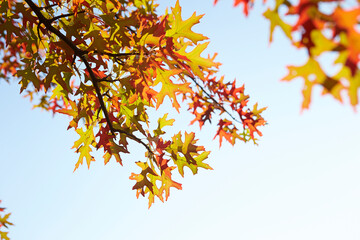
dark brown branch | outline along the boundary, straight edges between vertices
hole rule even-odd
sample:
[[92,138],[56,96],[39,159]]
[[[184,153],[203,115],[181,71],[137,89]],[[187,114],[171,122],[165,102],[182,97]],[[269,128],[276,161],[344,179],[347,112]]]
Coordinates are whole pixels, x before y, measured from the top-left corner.
[[[51,19],[50,20],[51,23],[61,18],[70,17],[68,16],[72,16],[76,13],[70,13],[68,14],[62,14]],[[77,12],[79,15],[79,13],[83,13],[86,11],[81,11]]]
[[130,28],[132,27],[126,26],[126,30],[127,29],[133,33],[136,34],[136,31],[132,29]]
[[139,55],[141,54],[136,52],[134,53],[114,53],[100,52],[95,50],[95,51],[92,52],[102,55],[107,55],[113,57],[121,57],[134,56]]
[[106,121],[110,129],[111,133],[115,136],[115,132],[126,135],[133,140],[139,143],[145,147],[151,155],[155,155],[154,154],[150,147],[146,144],[140,139],[134,135],[123,130],[114,128],[111,121],[103,99],[100,88],[98,84],[98,79],[95,75],[90,65],[85,56],[88,52],[84,50],[79,49],[74,43],[58,30],[51,25],[52,19],[48,19],[41,13],[41,9],[30,0],[24,0],[36,14],[40,22],[45,25],[46,29],[58,36],[61,40],[65,42],[74,52],[75,56],[77,56],[81,59],[90,75],[90,78],[95,89],[98,100],[99,98],[100,107],[103,112],[105,116]]
[[107,82],[112,83],[120,81],[120,79],[112,79],[102,78],[104,79],[99,79],[98,82]]
[[52,4],[52,5],[41,7],[38,8],[41,10],[48,9],[56,6],[60,6],[56,4]]
[[110,90],[108,89],[104,94],[103,92],[102,96],[106,96],[110,99],[111,99],[111,95],[110,97],[109,92]]
[[40,23],[38,23],[37,26],[37,32],[40,44],[41,43],[42,43],[41,39],[42,41],[40,34]]
[[147,144],[146,144],[140,139],[134,135],[123,130],[114,128],[111,121],[102,96],[101,92],[97,79],[92,70],[89,63],[88,62],[85,58],[84,56],[80,56],[80,57],[84,63],[90,74],[97,96],[99,100],[100,106],[105,116],[105,118],[113,135],[116,137],[115,132],[121,133],[126,135],[133,140],[143,145],[148,151],[150,153],[153,155],[153,152]]

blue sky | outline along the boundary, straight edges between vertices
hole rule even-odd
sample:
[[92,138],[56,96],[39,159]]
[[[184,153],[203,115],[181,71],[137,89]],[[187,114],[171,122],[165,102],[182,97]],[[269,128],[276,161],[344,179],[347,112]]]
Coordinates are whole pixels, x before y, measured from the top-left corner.
[[[253,103],[258,102],[260,106],[268,106],[265,116],[269,123],[263,130],[264,135],[257,145],[239,143],[233,147],[226,144],[219,150],[218,141],[212,141],[216,126],[206,126],[200,133],[195,126],[188,126],[186,113],[172,116],[181,119],[169,132],[181,130],[196,131],[201,143],[212,151],[208,163],[213,167],[213,171],[199,171],[199,175],[193,176],[187,171],[184,178],[176,177],[183,185],[183,191],[173,190],[168,201],[164,204],[159,201],[148,211],[146,199],[136,199],[132,181],[128,179],[131,172],[137,170],[134,162],[144,159],[143,150],[134,145],[129,156],[125,156],[123,168],[113,161],[104,167],[101,158],[91,166],[90,170],[83,166],[73,173],[74,165],[78,156],[71,147],[77,138],[73,131],[66,131],[68,120],[65,116],[55,116],[37,109],[33,110],[28,100],[21,97],[16,83],[8,84],[0,80],[0,108],[2,112],[0,120],[0,191],[3,204],[12,214],[11,219],[16,225],[10,228],[11,240],[110,239],[199,239],[294,240],[341,239],[354,240],[360,238],[360,174],[359,149],[356,143],[360,135],[359,114],[346,104],[342,105],[328,96],[320,97],[320,90],[316,88],[310,110],[300,113],[302,80],[286,83],[278,81],[287,73],[285,65],[302,64],[305,60],[305,52],[294,50],[279,30],[275,32],[273,44],[269,45],[269,24],[260,16],[265,7],[258,3],[248,18],[243,17],[242,8],[233,8],[231,1],[220,1],[215,8],[210,0],[195,1],[181,0],[184,17],[189,17],[193,11],[205,15],[195,30],[210,37],[209,53],[218,52],[218,60],[222,63],[221,72],[230,81],[236,78],[239,84],[245,83],[246,92],[250,94]],[[176,2],[161,0],[159,11],[163,12],[166,6],[173,6]],[[163,113],[169,109],[160,109]]]

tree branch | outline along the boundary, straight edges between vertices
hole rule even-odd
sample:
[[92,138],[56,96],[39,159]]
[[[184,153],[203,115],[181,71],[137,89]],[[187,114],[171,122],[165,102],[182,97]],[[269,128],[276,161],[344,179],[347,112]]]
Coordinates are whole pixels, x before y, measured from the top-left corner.
[[41,23],[45,25],[46,29],[58,36],[62,41],[63,41],[74,51],[75,55],[79,56],[79,57],[84,55],[86,52],[86,51],[79,49],[74,43],[58,30],[51,25],[51,19],[47,19],[41,12],[40,8],[36,5],[30,0],[25,0],[25,1],[35,13],[37,16],[40,22]]
[[43,7],[39,7],[40,10],[47,9],[57,6],[60,6],[56,4],[52,4],[52,5],[45,6]]
[[141,54],[136,52],[132,53],[111,53],[96,51],[96,50],[92,52],[102,55],[107,55],[113,57],[123,57],[140,55]]
[[[70,17],[68,16],[72,16],[76,13],[70,13],[68,14],[62,14],[53,18],[49,20],[51,23],[61,18]],[[79,13],[83,13],[86,11],[81,11],[77,12],[79,15]]]
[[[99,98],[100,107],[103,112],[105,116],[106,121],[109,126],[111,133],[116,137],[115,132],[126,135],[133,140],[139,143],[145,147],[151,155],[154,155],[153,151],[151,150],[149,146],[140,139],[134,135],[123,130],[114,128],[111,121],[103,99],[100,88],[98,84],[98,80],[85,56],[88,52],[80,49],[69,39],[58,30],[51,25],[54,19],[48,19],[40,12],[41,8],[36,5],[30,0],[24,0],[36,14],[40,22],[45,25],[46,29],[58,36],[61,40],[65,42],[74,52],[75,56],[78,56],[85,65],[86,68],[90,75],[90,78],[95,89],[98,100]],[[63,15],[64,16],[67,14]]]
[[107,82],[112,83],[122,81],[119,79],[110,79],[105,78],[101,79],[98,79],[98,82]]

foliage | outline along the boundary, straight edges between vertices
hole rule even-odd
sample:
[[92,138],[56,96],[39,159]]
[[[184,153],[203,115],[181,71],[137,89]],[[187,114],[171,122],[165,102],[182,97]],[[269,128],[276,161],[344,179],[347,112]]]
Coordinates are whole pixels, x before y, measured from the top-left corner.
[[195,13],[188,19],[182,19],[179,1],[167,14],[157,15],[155,2],[144,0],[40,0],[36,3],[30,0],[21,1],[9,0],[0,3],[0,49],[2,58],[0,62],[0,77],[9,81],[19,81],[20,89],[32,100],[40,100],[35,106],[48,110],[55,114],[65,114],[71,118],[68,129],[74,129],[79,136],[72,147],[80,154],[74,171],[85,162],[89,168],[94,159],[92,151],[102,149],[105,165],[113,158],[122,165],[122,155],[129,152],[129,142],[133,141],[144,148],[146,161],[135,163],[141,169],[139,174],[132,173],[130,178],[136,182],[133,187],[137,195],[148,196],[150,207],[156,197],[162,201],[167,200],[171,188],[182,189],[181,184],[173,180],[173,172],[176,168],[182,177],[186,166],[195,175],[199,168],[212,169],[205,161],[210,153],[198,144],[194,133],[180,132],[171,137],[166,134],[163,128],[172,126],[175,120],[166,114],[158,119],[156,129],[151,128],[149,112],[166,105],[166,101],[170,100],[171,106],[179,112],[184,108],[194,117],[190,124],[198,123],[200,128],[210,120],[217,121],[218,130],[214,134],[219,140],[221,146],[223,139],[234,145],[237,140],[256,142],[256,137],[262,135],[258,128],[266,123],[261,114],[264,109],[257,106],[248,107],[249,96],[244,93],[244,86],[237,86],[236,82],[225,82],[224,77],[218,77],[217,72],[220,64],[215,61],[215,55],[203,57],[209,43],[207,37],[192,30],[192,26],[199,23],[202,16]]
[[[195,175],[199,168],[212,169],[205,161],[210,153],[196,143],[195,133],[179,132],[169,137],[163,128],[173,126],[175,121],[166,114],[157,120],[157,128],[151,128],[149,111],[167,106],[166,100],[170,100],[171,106],[179,112],[184,108],[195,118],[189,124],[198,123],[200,130],[206,122],[216,121],[218,127],[214,138],[218,137],[220,146],[224,139],[233,145],[237,140],[257,142],[256,135],[261,136],[259,128],[266,124],[261,114],[265,108],[258,109],[258,105],[248,106],[249,96],[244,93],[244,86],[237,86],[235,81],[227,82],[217,74],[220,63],[215,61],[216,55],[204,57],[209,43],[207,36],[192,31],[192,27],[199,23],[202,16],[195,13],[188,19],[182,19],[179,2],[164,15],[158,15],[153,0],[40,0],[36,3],[30,1],[0,0],[0,78],[9,82],[18,81],[21,91],[32,100],[40,100],[35,106],[52,112],[67,115],[71,118],[68,129],[74,129],[79,137],[72,147],[80,154],[74,171],[85,161],[88,167],[94,159],[91,151],[102,149],[105,165],[113,158],[122,165],[122,155],[129,153],[129,142],[134,142],[144,147],[146,161],[135,163],[141,169],[139,174],[132,173],[130,179],[136,182],[133,188],[137,195],[148,196],[149,208],[157,196],[162,202],[170,196],[170,188],[182,189],[181,184],[173,180],[172,173],[176,169],[183,178],[185,166]],[[353,107],[358,106],[358,90],[360,86],[360,36],[359,29],[360,1],[322,0],[301,0],[297,1],[275,0],[273,7],[266,10],[262,15],[270,21],[270,42],[272,42],[274,30],[279,27],[295,48],[306,49],[309,58],[303,66],[288,66],[289,74],[282,79],[288,81],[301,77],[304,81],[302,108],[309,108],[313,87],[320,86],[325,94],[330,94],[342,103],[344,91],[348,96]],[[320,58],[330,54],[337,55],[334,64],[338,71],[334,74],[323,68]],[[8,214],[0,215],[0,240],[8,240],[7,232],[1,231],[11,225]],[[254,4],[254,0],[234,0],[234,6],[242,5],[246,16]]]
[[[0,235],[0,240],[9,240],[9,237],[7,236],[8,232],[4,232],[2,228],[4,228],[2,227],[8,228],[8,225],[14,225],[8,220],[11,214],[12,213],[8,213],[4,215],[1,214],[3,211],[4,213],[5,208],[0,207]],[[0,202],[1,204],[1,199]]]
[[[304,80],[303,99],[302,108],[309,108],[312,91],[315,86],[319,86],[323,89],[323,94],[330,94],[341,103],[343,100],[341,93],[344,92],[348,95],[351,105],[355,107],[359,104],[358,99],[358,93],[360,85],[360,1],[328,0],[300,0],[295,2],[286,0],[275,0],[275,6],[266,10],[263,14],[270,22],[270,42],[271,42],[274,29],[279,27],[296,48],[306,49],[308,54],[308,59],[304,65],[300,66],[288,66],[289,73],[281,80],[290,81],[299,77]],[[330,73],[328,69],[324,69],[321,65],[320,58],[324,56],[328,57],[330,53],[336,55],[334,62],[334,67],[339,70],[335,73]],[[234,7],[242,3],[244,8],[244,14],[248,15],[250,8],[254,5],[254,0],[234,0]],[[291,24],[290,16],[297,20]]]

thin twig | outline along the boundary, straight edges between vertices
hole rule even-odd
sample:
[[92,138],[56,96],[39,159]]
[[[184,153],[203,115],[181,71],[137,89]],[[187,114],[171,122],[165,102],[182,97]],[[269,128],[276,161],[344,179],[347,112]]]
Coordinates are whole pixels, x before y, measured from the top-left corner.
[[[76,13],[68,13],[70,14],[62,14],[58,16],[54,17],[51,19],[50,18],[50,23],[51,23],[61,18],[70,17],[68,16],[72,16]],[[77,12],[79,15],[79,13],[83,13],[86,11],[81,11]]]
[[[194,77],[187,75],[185,76],[187,76],[202,90],[205,94],[206,95],[220,108],[225,112],[235,121],[239,123],[243,123],[242,122],[238,120],[230,113],[215,99],[204,89],[204,87],[199,84]],[[240,119],[242,120],[241,117]]]
[[98,82],[107,82],[112,83],[117,82],[122,80],[118,79],[108,79],[104,78],[102,79],[98,79]]
[[123,57],[140,55],[141,54],[136,52],[132,53],[111,53],[96,51],[96,50],[92,52],[102,55],[107,55],[113,57]]
[[136,34],[136,31],[132,29],[130,29],[132,28],[128,26],[124,27],[133,33]]
[[52,5],[41,7],[37,7],[41,10],[48,9],[59,5],[57,4],[52,4]]

